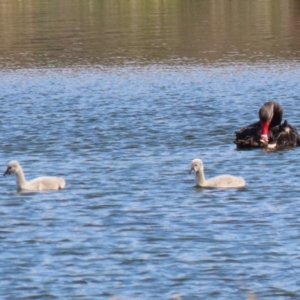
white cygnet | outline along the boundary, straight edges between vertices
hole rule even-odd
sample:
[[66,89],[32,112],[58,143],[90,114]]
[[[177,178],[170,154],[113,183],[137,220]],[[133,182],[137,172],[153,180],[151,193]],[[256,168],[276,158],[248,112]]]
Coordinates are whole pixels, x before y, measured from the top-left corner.
[[26,180],[21,166],[18,162],[13,160],[8,163],[8,166],[6,172],[2,175],[4,176],[14,174],[16,174],[16,181],[18,189],[18,190],[37,191],[55,190],[62,189],[64,188],[66,184],[64,179],[61,177],[51,177],[47,176],[39,177],[28,182]]
[[238,177],[230,175],[222,175],[205,180],[204,169],[203,162],[199,159],[194,159],[191,164],[191,166],[190,173],[195,171],[196,175],[196,182],[197,186],[201,187],[214,188],[236,188],[243,187],[246,185],[245,181],[242,177]]

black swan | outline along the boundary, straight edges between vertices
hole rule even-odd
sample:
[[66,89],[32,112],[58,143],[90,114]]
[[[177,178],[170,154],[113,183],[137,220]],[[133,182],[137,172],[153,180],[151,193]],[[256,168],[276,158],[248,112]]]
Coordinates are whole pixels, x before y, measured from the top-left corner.
[[259,111],[259,121],[254,123],[235,132],[236,136],[234,142],[237,146],[237,148],[258,148],[263,147],[273,149],[280,149],[298,146],[300,145],[300,138],[298,134],[296,129],[285,121],[281,124],[283,111],[281,107],[278,103],[270,101],[263,104]]

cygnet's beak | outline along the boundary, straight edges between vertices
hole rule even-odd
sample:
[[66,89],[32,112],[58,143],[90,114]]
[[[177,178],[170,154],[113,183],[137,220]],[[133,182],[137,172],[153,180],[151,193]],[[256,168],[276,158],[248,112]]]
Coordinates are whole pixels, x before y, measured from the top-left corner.
[[4,174],[2,174],[4,175],[2,176],[11,175],[11,171],[10,173],[11,167],[8,167]]
[[194,166],[193,168],[192,166],[189,172],[190,175],[192,172],[195,172]]

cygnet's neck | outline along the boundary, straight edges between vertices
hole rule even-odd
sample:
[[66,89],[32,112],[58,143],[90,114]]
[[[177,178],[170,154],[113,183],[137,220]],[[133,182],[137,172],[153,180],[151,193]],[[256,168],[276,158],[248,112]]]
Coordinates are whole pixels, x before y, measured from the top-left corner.
[[205,170],[201,169],[200,170],[196,172],[196,184],[199,186],[204,186],[205,184],[205,180],[206,182],[205,178],[204,171]]
[[16,173],[16,178],[17,184],[19,189],[21,189],[26,185],[26,181],[23,171],[21,167],[19,167],[17,172]]

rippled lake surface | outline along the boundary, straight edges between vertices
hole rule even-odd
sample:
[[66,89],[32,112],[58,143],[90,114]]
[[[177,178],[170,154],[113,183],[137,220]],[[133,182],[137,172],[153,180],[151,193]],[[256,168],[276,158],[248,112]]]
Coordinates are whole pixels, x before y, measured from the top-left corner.
[[[127,7],[120,1],[78,1],[61,2],[31,1],[23,5],[18,1],[0,1],[2,18],[0,54],[1,145],[0,164],[4,173],[7,163],[13,159],[20,161],[27,179],[43,175],[62,175],[67,181],[67,188],[57,192],[17,193],[14,176],[2,177],[0,189],[0,242],[1,252],[0,299],[247,299],[252,292],[259,299],[300,299],[300,242],[299,203],[300,181],[299,160],[300,148],[271,152],[261,150],[237,151],[233,143],[235,130],[256,120],[259,107],[266,101],[275,100],[283,106],[285,118],[300,131],[299,107],[300,95],[299,1],[245,1],[243,5],[236,1],[202,1],[152,1],[127,1]],[[203,160],[207,178],[224,173],[243,176],[247,183],[246,188],[225,190],[195,188],[194,174],[188,174],[191,160],[197,157]]]

